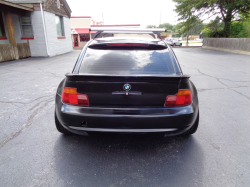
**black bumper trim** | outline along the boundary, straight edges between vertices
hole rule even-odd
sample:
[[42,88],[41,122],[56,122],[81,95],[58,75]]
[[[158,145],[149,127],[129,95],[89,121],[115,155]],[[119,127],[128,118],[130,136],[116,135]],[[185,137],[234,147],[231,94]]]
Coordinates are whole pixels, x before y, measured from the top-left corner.
[[88,131],[97,132],[111,132],[128,133],[141,133],[158,132],[172,132],[178,130],[177,128],[161,129],[119,129],[103,128],[93,128],[81,127],[69,126],[69,128],[76,130]]
[[98,117],[113,118],[111,117],[122,118],[124,117],[129,118],[153,118],[177,116],[184,115],[188,115],[194,113],[192,105],[184,106],[185,107],[165,108],[109,108],[89,107],[83,107],[71,105],[63,104],[61,108],[61,112],[64,114],[92,117]]

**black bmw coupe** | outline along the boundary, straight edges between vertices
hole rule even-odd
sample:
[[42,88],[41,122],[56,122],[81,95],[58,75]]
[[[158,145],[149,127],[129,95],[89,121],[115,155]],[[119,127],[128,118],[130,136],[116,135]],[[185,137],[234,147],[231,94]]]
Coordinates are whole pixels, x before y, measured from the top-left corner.
[[164,133],[165,136],[178,135],[189,135],[195,133],[198,127],[199,119],[199,111],[197,90],[187,75],[183,75],[180,65],[172,49],[165,41],[160,38],[160,32],[164,32],[166,29],[115,29],[95,28],[96,33],[93,39],[88,42],[81,52],[73,69],[72,73],[68,73],[58,86],[55,100],[55,123],[58,131],[65,134],[75,133],[76,134],[87,135],[91,132],[137,133]]

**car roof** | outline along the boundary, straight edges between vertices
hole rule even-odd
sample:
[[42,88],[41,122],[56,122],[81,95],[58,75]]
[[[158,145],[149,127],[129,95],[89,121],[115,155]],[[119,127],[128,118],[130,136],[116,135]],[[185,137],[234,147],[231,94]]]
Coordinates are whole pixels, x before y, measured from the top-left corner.
[[94,40],[96,38],[101,38],[102,34],[107,33],[125,33],[138,33],[143,34],[157,35],[159,39],[160,38],[161,38],[160,32],[166,32],[166,29],[164,28],[149,28],[145,29],[135,28],[123,28],[119,27],[119,28],[114,27],[110,28],[104,27],[94,27],[89,29],[91,30],[89,31],[97,31],[97,33],[93,36]]

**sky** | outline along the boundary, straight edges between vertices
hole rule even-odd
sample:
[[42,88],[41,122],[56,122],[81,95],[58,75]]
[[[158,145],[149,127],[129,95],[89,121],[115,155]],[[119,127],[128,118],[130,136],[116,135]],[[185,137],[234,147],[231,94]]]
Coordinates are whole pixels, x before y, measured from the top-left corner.
[[103,15],[105,25],[134,24],[140,24],[142,28],[146,28],[147,25],[154,25],[158,26],[161,22],[162,23],[178,24],[178,19],[177,15],[174,10],[175,8],[175,3],[170,0],[151,0],[153,1],[145,0],[67,0],[68,3],[72,11],[72,16],[91,16],[93,20],[98,22],[102,20],[102,13]]

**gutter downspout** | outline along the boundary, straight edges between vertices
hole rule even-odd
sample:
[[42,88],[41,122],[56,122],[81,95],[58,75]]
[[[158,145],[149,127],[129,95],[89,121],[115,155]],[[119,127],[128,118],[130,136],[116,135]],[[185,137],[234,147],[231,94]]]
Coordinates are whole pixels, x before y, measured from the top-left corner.
[[45,39],[45,43],[47,52],[47,55],[50,56],[48,48],[47,37],[45,25],[44,14],[41,2],[40,5],[41,15],[42,17],[43,27]]

